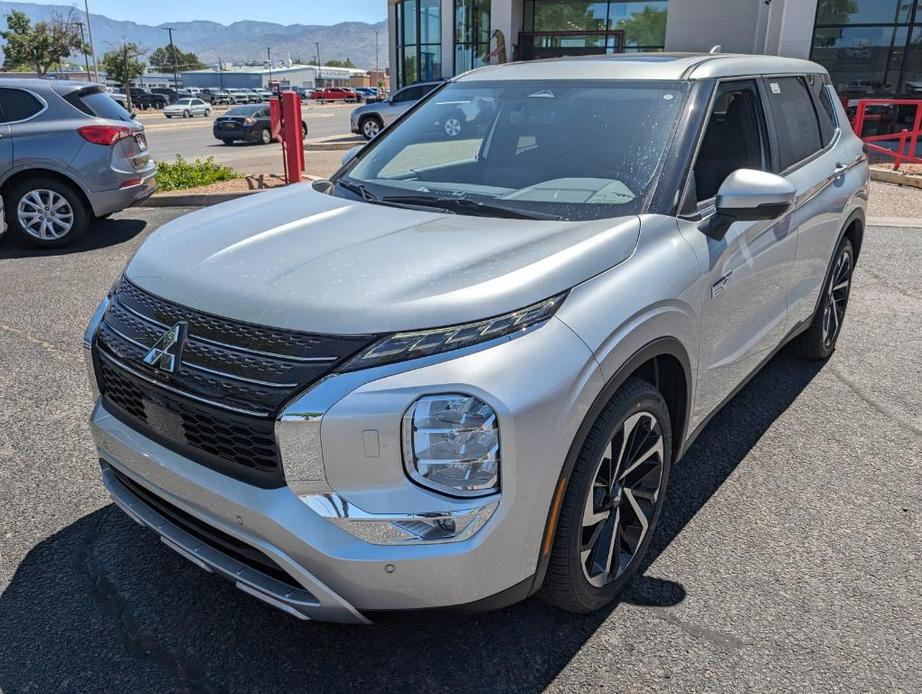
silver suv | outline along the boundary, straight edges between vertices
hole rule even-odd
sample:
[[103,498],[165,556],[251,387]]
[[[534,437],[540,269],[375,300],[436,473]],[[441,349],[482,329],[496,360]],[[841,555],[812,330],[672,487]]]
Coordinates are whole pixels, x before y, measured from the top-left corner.
[[[711,416],[780,348],[790,342],[807,358],[824,359],[834,351],[849,298],[851,274],[861,248],[868,191],[868,162],[822,67],[810,62],[773,57],[658,55],[515,63],[468,72],[440,88],[326,181],[269,192],[178,218],[148,238],[91,319],[84,342],[97,399],[91,422],[105,484],[119,506],[194,564],[233,581],[242,590],[296,617],[364,623],[382,611],[453,607],[491,609],[537,593],[562,609],[586,613],[612,602],[642,562],[665,502],[670,471]],[[477,102],[483,115],[461,140],[432,127],[451,106]]]
[[49,247],[64,245],[86,230],[92,220],[106,217],[150,196],[156,190],[155,165],[148,152],[143,128],[100,85],[77,82],[31,79],[4,79],[0,85],[0,186],[10,229],[34,244]]
[[429,82],[410,85],[396,92],[390,97],[383,101],[368,103],[353,110],[350,119],[350,125],[352,133],[361,134],[367,140],[371,140],[379,134],[383,128],[389,125],[402,115],[408,111],[417,103],[443,82]]

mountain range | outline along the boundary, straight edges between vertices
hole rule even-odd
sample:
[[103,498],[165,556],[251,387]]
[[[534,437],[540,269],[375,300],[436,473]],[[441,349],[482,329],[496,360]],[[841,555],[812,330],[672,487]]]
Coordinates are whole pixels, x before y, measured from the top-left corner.
[[[172,26],[174,43],[182,51],[196,53],[205,64],[217,63],[218,57],[227,62],[265,61],[267,46],[271,47],[273,59],[306,63],[316,58],[316,43],[320,44],[321,61],[351,59],[356,66],[371,69],[376,68],[376,32],[378,43],[377,64],[383,69],[388,63],[388,36],[386,20],[372,24],[361,22],[346,22],[333,25],[311,25],[248,21],[241,21],[226,25],[206,20],[174,23],[155,26],[111,19],[103,15],[90,13],[95,48],[98,56],[124,41],[132,41],[151,51],[168,43],[168,36],[165,27]],[[12,9],[21,11],[34,21],[47,20],[53,12],[67,12],[66,6],[0,1],[0,26],[5,27],[5,17]]]

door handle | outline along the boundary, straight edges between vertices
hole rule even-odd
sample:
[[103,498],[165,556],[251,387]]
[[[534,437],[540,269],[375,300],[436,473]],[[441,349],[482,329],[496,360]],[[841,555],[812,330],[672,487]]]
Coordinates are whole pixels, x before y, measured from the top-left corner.
[[834,176],[838,179],[843,177],[845,172],[850,168],[850,165],[839,162],[837,162],[834,168]]

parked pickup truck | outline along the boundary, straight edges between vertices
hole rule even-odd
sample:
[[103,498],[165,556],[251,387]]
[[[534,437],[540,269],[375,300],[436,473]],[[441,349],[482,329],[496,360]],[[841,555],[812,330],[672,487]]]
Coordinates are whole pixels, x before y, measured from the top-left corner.
[[129,89],[132,104],[137,108],[142,110],[146,110],[150,108],[162,109],[167,105],[168,101],[167,97],[161,94],[156,94],[140,88],[131,88]]
[[354,90],[348,88],[334,87],[329,87],[324,89],[316,90],[311,96],[311,98],[321,103],[329,101],[336,101],[350,103],[360,102],[361,98]]

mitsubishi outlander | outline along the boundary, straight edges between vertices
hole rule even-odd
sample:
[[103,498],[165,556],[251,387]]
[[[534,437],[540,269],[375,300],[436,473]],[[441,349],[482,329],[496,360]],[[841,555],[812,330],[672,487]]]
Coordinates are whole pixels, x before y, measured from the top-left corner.
[[[367,624],[389,611],[497,608],[536,594],[565,610],[584,614],[612,602],[642,563],[668,495],[669,472],[715,412],[779,349],[788,343],[806,358],[825,359],[834,351],[848,304],[852,272],[861,250],[868,191],[868,162],[823,68],[811,62],[767,56],[653,54],[562,59],[485,67],[444,83],[347,161],[330,180],[267,192],[180,217],[149,236],[90,320],[84,349],[96,398],[91,422],[104,482],[119,508],[196,566],[228,579],[245,592],[298,618]],[[467,114],[463,133],[451,134],[440,123],[460,110]]]

